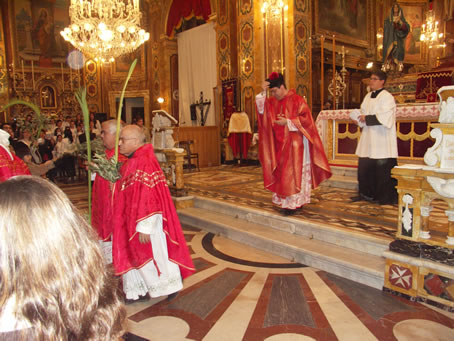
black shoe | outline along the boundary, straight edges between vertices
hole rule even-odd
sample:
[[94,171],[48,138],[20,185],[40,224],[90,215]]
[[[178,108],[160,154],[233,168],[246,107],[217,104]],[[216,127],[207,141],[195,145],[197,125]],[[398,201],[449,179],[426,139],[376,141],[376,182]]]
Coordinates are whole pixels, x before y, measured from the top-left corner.
[[351,202],[356,202],[364,200],[361,196],[354,196],[356,197],[352,197],[350,198]]
[[178,296],[179,292],[177,290],[177,292],[170,294],[167,296],[167,301],[169,302],[173,300]]
[[296,209],[289,209],[285,208],[281,210],[281,213],[285,216],[290,216],[294,215],[297,211]]

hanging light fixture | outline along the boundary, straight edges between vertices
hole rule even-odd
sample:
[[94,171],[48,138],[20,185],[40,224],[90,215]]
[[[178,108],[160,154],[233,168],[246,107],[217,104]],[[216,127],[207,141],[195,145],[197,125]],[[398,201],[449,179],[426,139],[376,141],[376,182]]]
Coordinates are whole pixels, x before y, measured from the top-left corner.
[[[430,8],[426,18],[426,23],[422,25],[422,30],[420,38],[422,42],[426,43],[429,49],[439,47],[443,47],[446,45],[440,41],[443,37],[443,33],[439,33],[439,23],[435,20],[435,16],[432,8]],[[432,4],[429,5],[432,7]]]
[[112,62],[118,56],[132,52],[149,39],[150,34],[140,27],[140,21],[142,16],[139,5],[139,0],[71,0],[69,11],[69,16],[71,20],[71,24],[62,31],[60,33],[66,41],[70,42],[73,46],[89,57],[94,58],[102,62]]

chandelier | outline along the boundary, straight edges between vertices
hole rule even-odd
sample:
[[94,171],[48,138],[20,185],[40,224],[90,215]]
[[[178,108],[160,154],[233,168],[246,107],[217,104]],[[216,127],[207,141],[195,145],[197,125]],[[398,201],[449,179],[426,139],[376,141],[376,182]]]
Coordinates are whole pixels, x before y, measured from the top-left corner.
[[112,62],[118,56],[132,52],[149,39],[149,33],[144,31],[140,26],[141,15],[139,5],[139,0],[72,0],[69,9],[69,14],[71,21],[70,25],[60,32],[63,38],[86,55],[102,62]]
[[427,44],[428,48],[439,47],[443,47],[446,45],[439,42],[442,37],[443,37],[443,33],[439,33],[439,24],[436,20],[432,9],[430,9],[427,15],[426,23],[422,25],[422,30],[420,38],[421,41]]

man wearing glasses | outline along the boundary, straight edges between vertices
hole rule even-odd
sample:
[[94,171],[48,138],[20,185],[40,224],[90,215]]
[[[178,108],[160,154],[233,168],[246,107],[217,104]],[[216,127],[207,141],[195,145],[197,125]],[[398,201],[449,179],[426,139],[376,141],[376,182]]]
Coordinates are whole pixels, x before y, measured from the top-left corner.
[[393,96],[383,88],[387,77],[385,72],[378,70],[372,72],[369,83],[371,92],[368,93],[361,104],[360,114],[354,118],[359,126],[362,127],[362,133],[356,150],[356,154],[359,158],[358,163],[358,176],[359,196],[352,198],[352,201],[358,201],[363,200],[383,204],[393,204],[397,203],[396,180],[391,177],[391,169],[397,165],[397,158],[396,113],[396,104]]
[[128,158],[121,170],[122,177],[116,182],[113,209],[113,242],[112,246],[113,262],[116,274],[122,276],[123,282],[123,289],[127,300],[137,300],[145,296],[157,297],[167,295],[170,300],[183,286],[181,281],[195,271],[193,264],[169,190],[165,176],[155,156],[152,144],[146,144],[145,135],[141,127],[134,125],[127,125],[122,129],[119,144],[120,153]]

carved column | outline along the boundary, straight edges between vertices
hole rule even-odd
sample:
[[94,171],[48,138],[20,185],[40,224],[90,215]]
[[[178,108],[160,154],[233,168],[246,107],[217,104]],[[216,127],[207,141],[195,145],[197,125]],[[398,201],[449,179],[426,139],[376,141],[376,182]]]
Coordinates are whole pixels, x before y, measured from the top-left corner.
[[420,208],[422,220],[420,235],[421,240],[422,239],[429,239],[431,238],[428,225],[430,213],[432,211],[433,207],[429,206],[421,206]]

